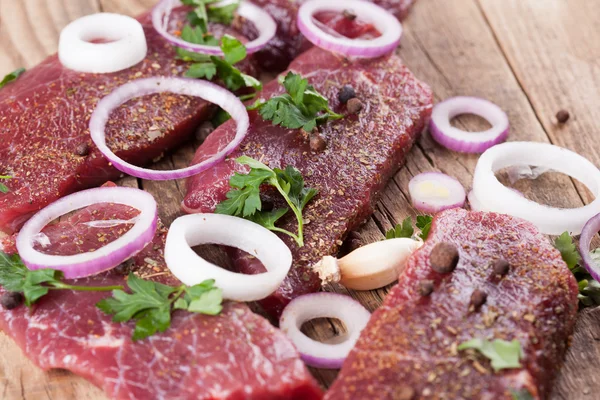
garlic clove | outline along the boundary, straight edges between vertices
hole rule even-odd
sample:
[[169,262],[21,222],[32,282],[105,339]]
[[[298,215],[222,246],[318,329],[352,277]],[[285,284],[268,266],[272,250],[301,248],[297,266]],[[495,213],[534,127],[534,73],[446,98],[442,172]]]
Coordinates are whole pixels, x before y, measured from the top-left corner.
[[318,274],[321,280],[321,284],[323,285],[335,282],[335,283],[339,282],[341,278],[341,274],[340,269],[338,265],[338,261],[335,257],[329,256],[324,256],[321,261],[320,261],[312,267],[314,271]]
[[423,242],[408,238],[396,238],[373,243],[362,247],[354,251],[336,262],[341,274],[340,283],[349,289],[362,290],[370,290],[383,287],[397,280],[399,276],[403,271],[406,265],[407,260],[412,253],[422,246]]

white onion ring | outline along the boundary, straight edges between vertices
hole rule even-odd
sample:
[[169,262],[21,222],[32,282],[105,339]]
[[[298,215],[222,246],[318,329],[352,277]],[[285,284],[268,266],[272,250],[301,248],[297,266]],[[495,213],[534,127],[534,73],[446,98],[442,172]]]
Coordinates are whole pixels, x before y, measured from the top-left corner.
[[[300,296],[290,302],[283,311],[280,320],[280,328],[292,341],[301,355],[301,357],[306,364],[313,367],[335,369],[340,368],[357,341],[361,332],[367,324],[371,314],[359,303],[348,296],[332,293],[321,292]],[[341,342],[333,344],[322,343],[314,340],[303,334],[300,329],[303,323],[316,318],[335,318],[341,320],[348,331]]]
[[[174,275],[185,284],[190,286],[198,284],[207,279],[214,279],[223,292],[223,298],[238,301],[256,301],[267,297],[277,290],[289,272],[292,261],[291,251],[277,235],[263,227],[250,221],[232,216],[216,214],[191,214],[176,219],[170,227],[165,246],[165,259],[168,267]],[[254,275],[239,274],[226,270],[203,259],[194,252],[191,247],[208,243],[236,247],[258,258],[266,268],[268,272]]]
[[[412,205],[418,210],[427,213],[436,213],[447,209],[460,207],[464,206],[466,195],[464,188],[458,180],[448,175],[437,172],[425,172],[417,175],[410,180],[408,188],[411,197]],[[425,189],[422,185],[428,185]]]
[[[363,0],[348,0],[342,1],[320,0],[311,0],[304,3],[299,9],[297,20],[298,28],[307,39],[315,45],[329,51],[349,56],[354,56],[366,58],[376,58],[394,51],[399,44],[402,33],[402,25],[394,16],[381,7]],[[370,40],[356,39],[334,36],[320,29],[313,20],[313,16],[316,12],[326,11],[342,12],[351,8],[355,14],[368,21],[380,32],[381,36]]]
[[[147,52],[147,44],[145,34],[142,25],[135,19],[124,15],[109,13],[98,13],[82,17],[72,22],[63,29],[60,34],[58,55],[61,62],[65,67],[76,71],[88,73],[111,73],[130,68],[145,59]],[[90,43],[95,39],[103,39],[111,41],[106,43]]]
[[[217,164],[237,148],[246,135],[249,127],[249,119],[247,111],[244,105],[235,95],[223,88],[207,81],[182,78],[153,77],[130,82],[117,88],[107,96],[100,100],[90,119],[90,136],[102,154],[119,170],[135,177],[152,180],[166,180],[186,178],[199,173]],[[105,131],[111,112],[129,100],[141,96],[164,92],[172,92],[178,94],[199,97],[217,105],[229,113],[236,122],[237,126],[235,137],[225,148],[202,162],[182,169],[166,171],[145,169],[126,162],[113,153],[106,144]]]
[[[494,146],[481,155],[475,170],[473,184],[473,193],[481,205],[483,211],[491,211],[506,214],[525,219],[535,224],[542,233],[554,235],[559,235],[565,231],[578,235],[587,221],[600,212],[600,199],[598,195],[600,191],[600,170],[592,163],[578,154],[566,149],[546,143],[524,142],[511,142]],[[495,176],[495,172],[513,165],[528,165],[538,167],[547,167],[564,174],[571,176],[587,186],[596,198],[592,203],[582,207],[570,209],[560,209],[539,204],[523,197],[517,193],[501,184]]]
[[[509,133],[509,122],[507,114],[495,104],[481,98],[460,96],[447,99],[434,106],[430,122],[430,132],[435,141],[447,148],[454,151],[468,153],[481,153],[493,146],[506,140]],[[462,130],[451,125],[450,120],[460,114],[474,114],[486,119],[492,126],[489,130],[478,132],[471,132]]]
[[[158,218],[156,201],[150,194],[138,189],[122,187],[103,187],[83,191],[64,197],[36,213],[23,227],[17,236],[16,245],[19,255],[26,266],[32,270],[47,268],[61,270],[66,278],[72,279],[90,276],[115,267],[139,252],[153,240],[156,231]],[[33,248],[34,239],[48,223],[69,212],[98,203],[112,203],[125,205],[141,210],[133,227],[121,237],[95,251],[68,256],[51,255],[42,253]]]
[[[155,30],[164,38],[173,45],[194,52],[219,56],[224,56],[223,52],[219,46],[210,46],[190,43],[168,32],[168,22],[173,8],[182,6],[181,0],[163,0],[156,6],[152,12],[152,20]],[[252,54],[262,49],[276,35],[277,25],[272,16],[259,7],[247,1],[242,1],[237,10],[237,14],[241,17],[253,23],[259,34],[257,38],[245,44],[247,54]],[[216,3],[213,6],[220,4]]]
[[590,255],[590,249],[591,241],[600,230],[600,213],[592,218],[587,222],[582,230],[579,242],[579,250],[584,268],[590,273],[595,280],[600,281],[600,265],[597,264]]

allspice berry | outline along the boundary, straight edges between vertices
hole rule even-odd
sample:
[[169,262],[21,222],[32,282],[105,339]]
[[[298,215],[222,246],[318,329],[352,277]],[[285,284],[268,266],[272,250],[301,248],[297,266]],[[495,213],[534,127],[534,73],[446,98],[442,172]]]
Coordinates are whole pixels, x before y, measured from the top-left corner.
[[310,138],[310,147],[312,151],[319,152],[323,151],[326,148],[327,144],[324,138],[319,134],[312,134]]
[[24,299],[23,295],[18,292],[8,292],[0,297],[0,304],[7,310],[11,310],[19,306],[23,303]]
[[363,107],[363,103],[357,98],[353,98],[347,101],[347,109],[349,114],[355,114],[359,113],[362,109]]
[[420,295],[425,297],[430,295],[433,292],[434,288],[434,282],[431,280],[421,280],[418,284],[418,291]]
[[432,268],[435,271],[442,274],[446,274],[452,272],[456,267],[458,263],[459,259],[459,254],[457,249],[455,245],[446,242],[442,242],[435,245],[430,255],[430,260]]
[[83,157],[88,155],[90,151],[90,147],[89,147],[88,143],[81,143],[76,147],[75,152],[76,155],[79,156]]
[[470,303],[474,310],[476,310],[480,309],[482,305],[486,303],[487,297],[487,293],[479,289],[477,289],[472,293]]
[[496,261],[495,261],[493,265],[493,270],[495,275],[504,276],[509,272],[510,267],[509,263],[505,260],[504,259],[500,259]]

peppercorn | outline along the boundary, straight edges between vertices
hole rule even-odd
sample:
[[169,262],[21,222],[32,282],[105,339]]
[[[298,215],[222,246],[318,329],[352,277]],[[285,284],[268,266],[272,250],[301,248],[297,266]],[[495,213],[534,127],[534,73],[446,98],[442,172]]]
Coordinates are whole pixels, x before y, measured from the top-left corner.
[[415,391],[412,387],[405,385],[399,385],[397,388],[396,392],[396,396],[394,396],[395,399],[400,400],[413,400],[415,397],[416,392]]
[[418,285],[418,291],[420,295],[425,297],[430,295],[433,292],[434,288],[434,282],[431,280],[421,280]]
[[355,12],[351,10],[345,9],[342,13],[343,17],[347,19],[352,21],[356,19],[357,17],[356,13]]
[[321,135],[317,134],[312,134],[310,138],[310,149],[316,152],[320,152],[323,151],[326,147],[327,144],[325,140]]
[[493,266],[493,270],[495,275],[503,276],[507,274],[509,270],[510,266],[508,262],[503,259],[501,259],[494,262]]
[[430,256],[430,260],[431,264],[433,270],[439,273],[444,274],[452,272],[456,267],[458,263],[459,259],[459,254],[457,248],[452,244],[446,242],[442,242],[435,245],[431,252]]
[[474,310],[477,310],[486,302],[487,298],[487,293],[479,289],[477,289],[472,293],[470,303]]
[[6,310],[11,310],[19,306],[23,303],[24,299],[23,295],[18,292],[6,292],[0,299],[0,303]]
[[559,110],[556,115],[556,118],[558,122],[562,124],[566,122],[570,117],[570,115],[568,111],[564,110]]
[[88,144],[86,143],[82,143],[78,145],[75,150],[75,154],[82,157],[86,156],[89,154],[90,148]]
[[339,92],[338,97],[339,101],[344,104],[345,104],[351,99],[356,97],[356,95],[355,91],[352,86],[348,85],[345,85]]
[[350,114],[356,114],[360,112],[362,110],[363,106],[362,102],[357,98],[351,98],[347,103],[347,109]]

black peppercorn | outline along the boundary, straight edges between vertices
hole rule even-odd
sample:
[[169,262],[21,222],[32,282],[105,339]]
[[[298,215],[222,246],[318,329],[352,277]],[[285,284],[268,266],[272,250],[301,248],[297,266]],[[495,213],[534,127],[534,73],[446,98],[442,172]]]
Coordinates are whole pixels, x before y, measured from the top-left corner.
[[493,266],[493,270],[495,275],[503,276],[507,274],[509,270],[510,266],[508,262],[503,259],[501,259],[494,262]]
[[428,296],[433,292],[434,288],[434,282],[431,280],[423,280],[419,282],[418,287],[418,291],[421,296]]
[[486,302],[487,298],[487,294],[483,291],[479,289],[476,289],[472,294],[470,303],[474,310],[477,310]]
[[83,157],[88,155],[90,150],[89,145],[86,143],[81,143],[76,147],[75,152],[76,155]]
[[351,99],[356,97],[356,95],[355,91],[352,86],[348,85],[345,85],[340,91],[338,95],[338,98],[341,103],[345,104]]
[[570,117],[570,115],[568,111],[564,110],[559,110],[556,115],[556,118],[558,122],[562,124],[566,122]]
[[326,142],[324,138],[321,135],[317,134],[312,134],[310,138],[310,149],[316,152],[320,152],[323,151],[326,147]]
[[8,292],[0,297],[0,303],[6,310],[11,310],[19,306],[23,303],[24,299],[22,294],[18,292]]
[[442,242],[435,245],[430,255],[430,260],[432,268],[435,271],[442,274],[446,274],[452,272],[456,267],[458,263],[459,259],[459,254],[457,248],[452,244],[446,242]]

